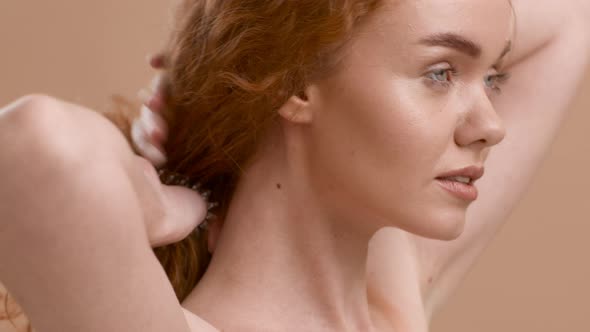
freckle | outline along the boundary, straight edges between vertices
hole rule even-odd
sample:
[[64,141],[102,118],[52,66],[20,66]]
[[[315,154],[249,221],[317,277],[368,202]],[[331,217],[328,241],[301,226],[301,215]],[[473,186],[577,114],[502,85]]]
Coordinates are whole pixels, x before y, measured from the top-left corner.
[[282,187],[280,183],[278,183],[276,184],[277,188],[277,189],[281,189],[281,187]]
[[433,282],[433,278],[431,277],[429,277],[428,282],[428,284],[431,284]]

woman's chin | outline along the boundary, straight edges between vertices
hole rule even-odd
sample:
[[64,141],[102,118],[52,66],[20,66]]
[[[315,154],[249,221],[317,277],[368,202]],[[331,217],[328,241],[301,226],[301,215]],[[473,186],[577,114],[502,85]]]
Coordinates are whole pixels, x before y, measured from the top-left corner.
[[464,232],[466,216],[465,210],[459,211],[448,211],[440,212],[428,215],[422,215],[421,219],[409,225],[403,230],[422,237],[445,241],[455,240]]

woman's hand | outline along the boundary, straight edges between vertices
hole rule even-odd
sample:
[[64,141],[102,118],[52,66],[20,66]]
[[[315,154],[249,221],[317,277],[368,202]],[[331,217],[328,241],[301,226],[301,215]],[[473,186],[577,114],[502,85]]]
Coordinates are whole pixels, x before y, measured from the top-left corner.
[[[170,186],[162,184],[157,173],[152,165],[145,159],[134,155],[124,146],[119,146],[119,150],[113,150],[113,157],[120,158],[124,156],[129,159],[127,167],[132,167],[134,171],[145,176],[145,183],[150,186],[141,185],[136,189],[144,219],[149,242],[153,248],[181,241],[193,231],[204,219],[207,213],[206,202],[198,192],[181,186]],[[70,112],[70,115],[83,114],[89,111],[79,106],[70,104],[46,97],[30,97],[14,104],[6,109],[5,114],[10,107],[12,112],[21,112],[27,108],[46,107],[49,102],[58,107],[63,107],[62,111]],[[108,143],[123,145],[116,131],[103,129],[99,133],[103,138],[95,144],[102,144],[101,148],[109,149]],[[77,116],[75,121],[84,121],[94,127],[101,127],[93,123],[100,119],[87,114],[83,116]],[[36,103],[44,106],[30,106]],[[19,116],[16,114],[10,117],[14,118]],[[0,109],[0,120],[3,112]],[[42,110],[35,110],[34,112],[42,112]],[[99,140],[99,136],[92,139]],[[27,109],[23,112],[31,112]],[[105,126],[106,122],[100,125]],[[60,134],[56,132],[54,136]]]
[[[95,112],[48,97],[37,96],[25,98],[0,111],[0,172],[2,179],[0,196],[0,278],[24,309],[35,328],[41,331],[95,331],[114,330],[137,331],[188,331],[183,313],[165,274],[150,248],[150,243],[177,240],[181,233],[161,226],[159,220],[167,220],[162,224],[184,229],[193,229],[207,213],[199,193],[180,187],[169,187],[161,185],[153,167],[145,160],[134,155],[119,130]],[[161,234],[149,239],[148,233]],[[47,309],[57,307],[58,311]]]
[[[168,134],[168,128],[166,123],[161,114],[165,107],[165,99],[167,79],[163,73],[159,73],[152,82],[151,87],[151,91],[141,90],[139,96],[143,104],[140,112],[140,116],[134,120],[131,126],[131,133],[132,143],[138,153],[150,161],[156,166],[160,166],[165,163],[166,159],[165,153],[163,146]],[[155,69],[161,69],[165,68],[167,64],[164,56],[160,54],[150,58],[150,65]]]
[[[163,146],[167,138],[168,132],[168,126],[161,114],[166,108],[168,78],[162,73],[158,73],[152,81],[150,92],[147,90],[141,90],[138,95],[143,104],[141,108],[141,115],[132,121],[130,138],[133,146],[136,152],[148,160],[155,166],[160,166],[166,162],[166,156]],[[208,248],[211,253],[215,250],[217,239],[223,225],[223,220],[217,220],[207,224],[208,232]],[[149,58],[150,66],[157,70],[165,69],[168,65],[168,61],[163,54],[157,54]],[[210,203],[207,201],[208,207],[217,203]]]

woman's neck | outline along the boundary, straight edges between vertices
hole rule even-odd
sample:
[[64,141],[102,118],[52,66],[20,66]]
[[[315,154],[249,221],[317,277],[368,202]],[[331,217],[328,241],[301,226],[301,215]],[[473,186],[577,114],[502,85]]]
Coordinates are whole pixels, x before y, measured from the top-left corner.
[[310,189],[311,183],[301,180],[307,178],[301,169],[281,160],[260,160],[251,166],[243,177],[235,193],[208,271],[183,305],[222,330],[238,330],[243,331],[249,327],[256,331],[273,330],[321,331],[325,330],[342,331],[369,331],[373,329],[367,300],[366,263],[368,244],[371,234],[361,234],[352,225],[356,222],[343,219],[321,205]]

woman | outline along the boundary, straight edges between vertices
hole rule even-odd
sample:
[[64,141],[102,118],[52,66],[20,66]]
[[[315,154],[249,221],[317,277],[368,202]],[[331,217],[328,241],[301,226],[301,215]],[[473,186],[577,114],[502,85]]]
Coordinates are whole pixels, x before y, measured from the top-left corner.
[[[431,29],[464,30],[455,13],[443,12],[450,7],[427,2],[417,12],[415,3],[398,3],[388,9],[380,8],[360,25],[339,67],[326,78],[316,78],[300,94],[294,86],[294,94],[279,106],[280,126],[272,127],[260,148],[257,161],[249,164],[234,196],[217,245],[213,262],[203,279],[184,305],[218,327],[232,328],[317,330],[326,325],[337,330],[401,329],[411,315],[400,315],[390,311],[386,301],[371,301],[371,291],[367,300],[364,278],[367,239],[381,226],[393,226],[419,235],[442,239],[455,238],[461,231],[467,203],[439,190],[437,178],[458,163],[482,163],[490,147],[502,140],[504,130],[490,102],[499,77],[497,61],[510,39],[512,17],[509,5],[482,1],[478,9],[461,2],[453,9],[481,19],[482,26],[469,33],[481,44],[481,52],[472,47],[468,53],[446,50],[473,45],[451,35],[419,36]],[[263,254],[247,255],[248,262],[234,262],[238,254],[253,248]],[[434,61],[416,76],[411,63]],[[453,21],[425,21],[420,14],[430,17],[453,17]],[[185,174],[182,163],[171,154],[168,161]],[[316,319],[302,323],[299,318],[311,311]],[[172,131],[176,134],[175,121],[182,121],[181,112],[177,119],[170,119]],[[453,67],[447,57],[456,59],[463,71]],[[411,33],[405,30],[404,18],[413,23]],[[394,243],[406,251],[409,246],[401,239]],[[305,211],[289,209],[294,205],[307,207]],[[419,297],[411,297],[407,304],[420,301]],[[180,146],[171,135],[170,146]],[[412,293],[395,293],[398,299]],[[404,46],[401,51],[386,43]],[[236,318],[225,323],[221,316]],[[182,73],[177,73],[177,82],[182,83]],[[200,102],[198,107],[207,110],[206,103]],[[250,307],[257,305],[258,310],[251,312]],[[414,45],[412,37],[422,45]],[[358,85],[359,76],[365,79]]]
[[[588,18],[590,13],[588,4],[573,1],[566,3],[551,1],[536,2],[519,0],[513,2],[517,16],[518,27],[513,49],[504,62],[505,68],[516,74],[505,86],[502,94],[494,97],[493,104],[507,126],[508,138],[495,148],[487,163],[486,175],[477,183],[482,197],[468,209],[466,229],[458,239],[450,242],[444,242],[418,237],[391,227],[383,229],[372,241],[370,255],[369,276],[370,294],[377,302],[386,304],[391,316],[401,316],[400,325],[407,326],[414,331],[423,328],[458,285],[475,260],[494,236],[528,186],[563,118],[569,102],[575,93],[589,58]],[[165,157],[161,152],[161,134],[151,139],[146,134],[149,130],[165,129],[157,115],[144,108],[140,121],[136,123],[136,141],[141,152],[156,165]],[[159,96],[146,104],[154,109],[159,109],[162,101]],[[514,176],[514,166],[518,164],[518,177]],[[567,63],[562,62],[567,57]]]
[[[329,8],[322,17],[300,4],[263,10],[238,3],[207,13],[223,22],[227,19],[233,24],[199,31],[205,36],[213,34],[210,41],[200,35],[180,36],[171,56],[169,118],[171,136],[166,146],[169,169],[199,180],[214,191],[211,197],[221,203],[219,210],[224,224],[209,269],[183,304],[216,327],[232,330],[283,330],[289,328],[315,332],[325,325],[335,330],[389,330],[393,328],[380,303],[368,300],[365,279],[367,241],[383,226],[392,226],[423,236],[439,239],[454,239],[462,230],[465,210],[474,197],[459,199],[445,191],[440,185],[460,186],[456,182],[436,180],[452,170],[473,166],[472,173],[463,175],[477,178],[489,148],[502,140],[505,131],[491,104],[502,78],[501,62],[508,53],[513,30],[512,8],[508,2],[489,2],[476,8],[466,5],[456,8],[434,2],[418,7],[412,2],[381,3],[357,2],[357,10],[373,13],[358,25],[349,45],[336,45],[334,40],[317,36],[329,32]],[[457,19],[459,12],[468,10],[466,15],[486,21],[468,37],[459,34],[469,25]],[[205,10],[189,16],[190,28],[180,31],[195,31],[209,20]],[[228,194],[219,191],[228,189],[237,174],[241,176],[227,212]],[[229,45],[216,52],[200,45],[200,40],[215,45]],[[344,4],[331,15],[334,20],[347,12]],[[259,124],[262,139],[257,142],[252,124]],[[323,52],[341,61],[314,58]],[[465,78],[453,89],[455,73]],[[451,58],[465,64],[462,70],[451,64]],[[304,35],[295,41],[278,37]],[[334,34],[339,40],[348,37],[337,30]],[[190,152],[183,150],[186,141],[192,142]],[[232,68],[240,68],[242,76],[233,75]],[[312,312],[316,318],[298,322]],[[221,164],[207,169],[206,164],[214,162]],[[278,303],[289,303],[288,312]],[[185,123],[200,123],[199,129]],[[250,252],[263,253],[259,255],[239,255]],[[246,316],[245,320],[227,318]],[[312,82],[304,87],[306,77]],[[261,20],[250,17],[254,12]],[[422,14],[430,20],[419,20]]]

